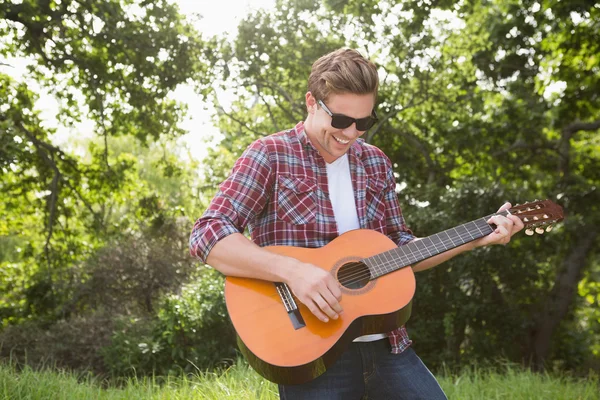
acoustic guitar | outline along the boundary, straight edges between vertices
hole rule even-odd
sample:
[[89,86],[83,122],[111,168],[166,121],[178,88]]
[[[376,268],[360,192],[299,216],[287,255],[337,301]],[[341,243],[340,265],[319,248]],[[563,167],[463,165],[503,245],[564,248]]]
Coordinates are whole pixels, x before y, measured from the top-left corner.
[[[495,227],[486,222],[493,214],[399,247],[385,235],[372,230],[360,229],[344,233],[324,247],[311,249],[286,246],[264,247],[268,251],[296,258],[301,261],[313,264],[331,273],[341,284],[343,312],[338,319],[325,323],[314,316],[293,294],[285,283],[227,276],[225,286],[225,296],[228,312],[238,336],[238,346],[250,365],[261,375],[272,382],[284,384],[297,384],[309,381],[319,376],[336,361],[352,340],[361,335],[388,332],[406,323],[411,313],[412,298],[415,292],[415,280],[411,265],[492,233]],[[542,233],[563,219],[562,208],[548,200],[519,205],[497,214],[518,216],[525,224],[527,234]]]

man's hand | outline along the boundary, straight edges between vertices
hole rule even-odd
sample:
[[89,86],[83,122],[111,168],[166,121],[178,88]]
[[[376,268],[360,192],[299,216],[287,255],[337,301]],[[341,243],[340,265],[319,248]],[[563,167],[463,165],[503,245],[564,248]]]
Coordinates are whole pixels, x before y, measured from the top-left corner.
[[[516,233],[523,229],[524,225],[520,218],[510,214],[505,217],[500,215],[496,215],[490,218],[487,222],[496,225],[496,229],[490,234],[473,242],[474,248],[495,244],[501,244],[505,245],[510,242],[511,237]],[[512,208],[511,204],[507,202],[497,211],[499,212]]]
[[328,272],[314,265],[290,259],[291,262],[298,262],[291,268],[294,272],[286,282],[294,294],[315,316],[324,322],[328,322],[330,317],[332,319],[337,319],[342,310],[340,303],[342,296],[340,285],[334,277]]

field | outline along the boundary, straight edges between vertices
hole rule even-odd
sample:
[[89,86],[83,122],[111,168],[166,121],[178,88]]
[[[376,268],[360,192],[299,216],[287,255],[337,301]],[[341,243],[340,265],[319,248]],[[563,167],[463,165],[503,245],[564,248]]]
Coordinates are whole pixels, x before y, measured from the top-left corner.
[[[5,364],[0,366],[0,399],[4,400],[37,399],[70,400],[77,399],[122,400],[172,399],[183,400],[212,399],[216,400],[231,399],[258,399],[265,400],[278,399],[277,390],[275,385],[260,378],[248,367],[241,362],[221,373],[200,373],[183,377],[129,379],[119,386],[107,385],[91,377],[47,369],[36,371],[26,367],[18,373],[14,367]],[[501,399],[520,400],[543,399],[585,400],[600,399],[600,382],[597,378],[581,379],[553,376],[546,374],[535,374],[516,367],[505,367],[502,373],[487,371],[466,372],[459,375],[439,376],[440,383],[450,399]]]

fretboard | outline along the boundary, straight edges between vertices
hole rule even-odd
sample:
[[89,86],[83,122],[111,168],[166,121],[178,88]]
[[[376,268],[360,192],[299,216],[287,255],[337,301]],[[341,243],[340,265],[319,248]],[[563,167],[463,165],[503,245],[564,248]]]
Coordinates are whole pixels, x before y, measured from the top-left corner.
[[[492,215],[490,215],[458,226],[438,233],[399,247],[362,260],[369,268],[372,280],[386,274],[416,263],[423,260],[457,247],[492,233],[494,229],[486,222]],[[506,216],[508,213],[504,211],[493,215],[502,215]]]

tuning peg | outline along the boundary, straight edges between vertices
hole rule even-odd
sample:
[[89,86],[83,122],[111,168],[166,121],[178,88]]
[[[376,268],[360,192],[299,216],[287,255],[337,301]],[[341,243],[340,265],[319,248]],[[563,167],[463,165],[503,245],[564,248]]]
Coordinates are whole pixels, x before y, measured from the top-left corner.
[[524,217],[523,220],[525,222],[529,222],[529,219],[526,217]]
[[535,233],[534,232],[530,227],[529,229],[525,230],[526,235],[531,236]]
[[553,228],[553,225],[548,225],[546,228],[546,232],[550,232]]
[[546,231],[542,228],[540,227],[536,227],[538,228],[535,228],[535,232],[541,235],[542,234]]

